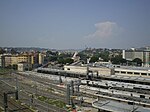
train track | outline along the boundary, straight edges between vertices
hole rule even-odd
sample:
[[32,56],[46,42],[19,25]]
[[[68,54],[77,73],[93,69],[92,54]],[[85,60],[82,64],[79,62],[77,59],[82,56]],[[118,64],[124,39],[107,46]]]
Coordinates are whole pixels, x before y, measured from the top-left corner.
[[[20,112],[34,112],[30,109],[29,108],[29,107],[23,105],[22,106],[20,102],[15,100],[16,99],[11,98],[11,95],[10,98],[8,95],[7,98],[8,99],[7,102],[8,106],[7,110],[10,112],[15,112],[13,111]],[[6,93],[7,92],[6,88],[8,88],[1,85],[0,88],[1,86],[0,91],[1,91],[0,94],[1,103],[0,103],[3,107],[3,100],[4,98],[3,93],[6,89]]]
[[[49,100],[49,98],[54,100],[55,98],[55,100],[58,99],[61,101],[64,101],[62,102],[66,101],[65,97],[61,95],[53,93],[53,92],[44,91],[44,90],[32,87],[30,86],[32,85],[21,83],[21,81],[18,81],[19,88],[24,90],[19,92],[19,96],[25,96],[24,98],[22,97],[21,99],[25,99],[25,98],[30,100],[31,98],[32,97],[28,95],[32,95],[34,92],[36,96],[42,96],[40,95],[47,97]],[[57,107],[53,105],[51,105],[47,103],[42,102],[35,97],[33,100],[34,100],[34,104],[31,105],[38,109],[39,111],[41,110],[41,112],[44,112],[45,109],[45,112],[47,112],[47,110],[50,112],[66,112],[66,110],[62,108]],[[13,86],[15,86],[15,82],[11,81],[9,82],[5,82],[8,83]],[[10,89],[14,87],[8,87]],[[58,87],[56,86],[52,85],[54,86],[52,87]],[[30,105],[30,101],[29,104],[26,105]],[[42,108],[42,110],[40,109]]]
[[[72,73],[67,71],[61,70],[55,70],[51,69],[51,70],[38,69],[37,72],[40,73],[48,74],[59,75],[67,77],[80,78],[87,79],[86,76],[86,74],[76,73]],[[137,80],[123,79],[117,78],[113,78],[100,75],[101,76],[94,76],[91,78],[90,79],[94,81],[106,80],[113,81],[121,82],[128,83],[134,83],[132,84],[138,83],[143,85],[147,84],[145,85],[150,85],[150,82],[144,82]]]
[[[115,94],[104,92],[101,91],[99,94],[108,97],[106,96],[110,97],[114,97],[115,98],[127,100],[141,102],[146,103],[150,103],[150,100],[149,99],[145,99],[133,96],[126,95],[116,94]],[[135,89],[124,88],[118,87],[111,87],[111,89],[115,91],[116,90],[123,90],[121,91],[125,90],[124,91],[128,90],[130,92],[137,92],[137,90]],[[81,92],[82,96],[89,97],[93,96],[94,97],[98,97],[98,94],[90,94]],[[150,91],[142,90],[144,91],[139,91],[139,93],[148,94],[149,92]],[[104,87],[101,88],[107,89],[110,87],[108,86],[106,86]],[[44,79],[44,82],[40,81],[41,83],[45,83],[46,82]],[[93,85],[88,85],[91,86],[93,87]]]

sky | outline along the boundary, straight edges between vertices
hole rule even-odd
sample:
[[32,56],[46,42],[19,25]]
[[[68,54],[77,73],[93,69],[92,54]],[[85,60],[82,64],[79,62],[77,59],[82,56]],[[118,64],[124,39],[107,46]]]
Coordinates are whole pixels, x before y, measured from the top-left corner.
[[150,0],[0,0],[0,47],[36,47],[56,49],[85,49],[86,47],[97,48],[122,48],[124,49],[134,47],[139,47],[150,46]]

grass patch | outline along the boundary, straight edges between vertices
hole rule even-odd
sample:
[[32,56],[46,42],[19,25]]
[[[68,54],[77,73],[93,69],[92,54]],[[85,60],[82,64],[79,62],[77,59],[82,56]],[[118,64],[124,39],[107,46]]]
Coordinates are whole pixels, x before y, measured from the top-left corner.
[[63,101],[57,100],[48,99],[47,102],[48,103],[52,105],[54,105],[60,108],[64,108],[66,105]]
[[7,74],[11,72],[12,70],[11,69],[1,68],[0,69],[0,75]]
[[40,96],[37,98],[41,101],[46,101],[47,99],[48,98],[44,96]]
[[65,108],[66,105],[65,102],[58,100],[51,99],[44,96],[38,96],[38,98],[39,100],[47,103],[54,106],[61,108]]

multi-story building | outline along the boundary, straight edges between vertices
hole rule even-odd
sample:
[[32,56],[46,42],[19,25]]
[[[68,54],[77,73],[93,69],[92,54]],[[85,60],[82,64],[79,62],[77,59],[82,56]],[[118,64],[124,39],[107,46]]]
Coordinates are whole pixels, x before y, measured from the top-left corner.
[[11,65],[11,55],[6,55],[4,59],[5,65],[6,67]]
[[0,67],[2,67],[2,55],[0,55]]
[[25,54],[14,55],[8,54],[4,54],[0,55],[0,67],[6,67],[16,65],[19,63],[25,63],[29,64],[31,68],[34,67],[38,67],[36,66],[40,65],[44,63],[44,55],[41,53],[33,53],[29,54],[27,53],[23,53]]
[[1,68],[5,67],[5,63],[4,56],[2,55],[0,55],[0,67],[3,67]]
[[123,58],[130,61],[135,60],[133,59],[138,58],[142,60],[143,64],[143,66],[149,67],[150,65],[150,50],[138,50],[133,49],[129,50],[123,50]]
[[17,56],[18,60],[18,63],[23,62],[29,63],[27,62],[31,63],[31,61],[29,60],[31,60],[29,55],[21,54]]
[[44,62],[44,55],[41,53],[37,54],[39,55],[38,60],[40,62],[38,62],[41,66]]
[[16,55],[12,55],[11,58],[11,65],[17,65],[18,61],[18,59]]

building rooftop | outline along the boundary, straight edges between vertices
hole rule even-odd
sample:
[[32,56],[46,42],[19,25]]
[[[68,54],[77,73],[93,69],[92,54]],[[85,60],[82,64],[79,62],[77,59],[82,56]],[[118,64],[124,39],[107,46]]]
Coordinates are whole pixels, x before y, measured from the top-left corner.
[[150,67],[139,67],[127,66],[121,66],[114,68],[117,69],[122,69],[135,70],[143,70],[150,71]]
[[134,105],[131,101],[128,105],[128,103],[120,102],[112,100],[101,100],[101,99],[98,101],[93,102],[93,104],[92,105],[96,108],[108,111],[117,112],[133,112],[131,111],[138,112],[150,112],[150,108],[144,107],[138,105]]

